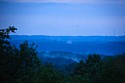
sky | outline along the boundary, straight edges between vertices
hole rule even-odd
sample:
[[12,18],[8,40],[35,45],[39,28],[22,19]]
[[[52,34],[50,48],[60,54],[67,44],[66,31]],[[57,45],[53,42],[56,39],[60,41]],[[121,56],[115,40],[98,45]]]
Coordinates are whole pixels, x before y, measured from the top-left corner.
[[125,0],[2,0],[0,1],[13,2],[50,2],[63,3],[125,3]]
[[59,35],[64,36],[62,35],[75,36],[90,36],[95,35],[108,36],[117,35],[117,36],[121,35],[125,35],[125,0],[0,0],[1,1],[0,4],[0,28],[6,28],[13,25],[18,28],[17,33],[16,31],[15,35],[52,35],[56,36]]

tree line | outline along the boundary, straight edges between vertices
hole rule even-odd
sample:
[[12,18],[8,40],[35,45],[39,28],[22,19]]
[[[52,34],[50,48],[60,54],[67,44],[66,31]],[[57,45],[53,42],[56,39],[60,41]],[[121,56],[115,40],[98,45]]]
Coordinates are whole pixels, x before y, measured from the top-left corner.
[[125,54],[113,56],[108,56],[102,59],[99,54],[90,54],[86,60],[87,61],[80,61],[76,64],[69,64],[66,69],[70,71],[67,74],[63,72],[63,73],[54,68],[55,67],[51,64],[43,64],[41,60],[38,58],[36,48],[38,47],[33,43],[34,44],[29,44],[28,41],[24,41],[18,48],[14,45],[11,45],[9,41],[10,40],[10,36],[9,34],[10,32],[14,32],[18,29],[13,26],[8,27],[10,28],[0,30],[0,83],[124,83],[125,81]]

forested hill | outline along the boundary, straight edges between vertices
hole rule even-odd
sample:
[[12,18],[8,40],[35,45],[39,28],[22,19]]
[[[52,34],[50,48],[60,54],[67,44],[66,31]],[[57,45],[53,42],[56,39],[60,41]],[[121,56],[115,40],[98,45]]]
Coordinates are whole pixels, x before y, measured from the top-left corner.
[[10,39],[11,43],[12,43],[18,46],[24,41],[26,40],[30,43],[34,43],[33,42],[38,45],[37,51],[39,52],[43,51],[48,52],[57,51],[70,52],[82,54],[89,54],[93,53],[109,55],[114,55],[118,54],[125,53],[125,36],[48,36],[36,35],[32,36],[20,35],[11,35],[11,41]]

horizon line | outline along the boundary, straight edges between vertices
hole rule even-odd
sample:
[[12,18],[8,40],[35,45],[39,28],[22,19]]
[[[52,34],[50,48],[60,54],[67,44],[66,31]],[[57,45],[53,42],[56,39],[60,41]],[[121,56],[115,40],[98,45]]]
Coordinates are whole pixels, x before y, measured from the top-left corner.
[[17,35],[12,34],[9,36],[96,36],[105,37],[103,36],[108,37],[116,37],[125,36],[125,35],[19,35],[21,34]]

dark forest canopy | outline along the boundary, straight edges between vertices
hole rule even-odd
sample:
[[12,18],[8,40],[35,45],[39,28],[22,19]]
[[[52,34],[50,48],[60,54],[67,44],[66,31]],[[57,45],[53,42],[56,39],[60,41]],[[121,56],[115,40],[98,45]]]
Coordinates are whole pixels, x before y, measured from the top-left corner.
[[99,54],[92,54],[88,55],[88,58],[84,61],[81,60],[81,61],[75,63],[73,62],[66,66],[65,67],[63,71],[61,71],[57,69],[51,64],[43,64],[41,60],[38,58],[36,49],[36,45],[33,43],[34,44],[29,44],[28,41],[21,42],[23,43],[18,46],[21,48],[16,48],[15,45],[11,45],[9,41],[8,40],[10,31],[11,32],[15,32],[16,28],[14,27],[10,27],[4,30],[0,30],[0,83],[124,83],[125,81],[125,54],[114,56],[108,56],[102,59],[101,59]]

